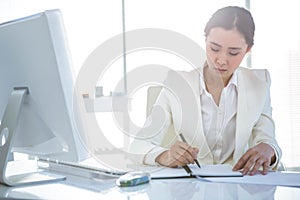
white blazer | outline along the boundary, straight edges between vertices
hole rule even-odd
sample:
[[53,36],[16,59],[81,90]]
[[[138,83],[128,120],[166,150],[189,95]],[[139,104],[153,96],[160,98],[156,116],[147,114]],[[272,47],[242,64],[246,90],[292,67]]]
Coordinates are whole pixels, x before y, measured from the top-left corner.
[[[161,153],[170,147],[170,145],[178,138],[168,136],[166,145],[166,138],[167,132],[171,129],[176,133],[184,133],[187,141],[190,145],[199,148],[198,159],[200,163],[207,164],[213,164],[213,156],[207,142],[203,131],[201,111],[200,92],[200,81],[202,77],[202,69],[198,69],[188,72],[180,72],[170,71],[163,87],[168,89],[163,89],[154,105],[162,108],[165,121],[163,128],[158,129],[155,135],[152,131],[150,138],[145,132],[141,131],[140,136],[148,139],[135,140],[130,147],[130,151],[135,153],[135,161],[146,164],[155,164],[155,158]],[[256,70],[239,67],[237,70],[237,91],[238,97],[236,131],[235,148],[232,159],[225,161],[229,164],[234,165],[250,146],[251,147],[262,142],[268,143],[275,149],[278,160],[281,158],[281,151],[275,139],[275,128],[272,116],[272,109],[270,105],[270,85],[271,83],[270,76],[267,70]],[[150,115],[150,121],[155,121],[154,117]]]

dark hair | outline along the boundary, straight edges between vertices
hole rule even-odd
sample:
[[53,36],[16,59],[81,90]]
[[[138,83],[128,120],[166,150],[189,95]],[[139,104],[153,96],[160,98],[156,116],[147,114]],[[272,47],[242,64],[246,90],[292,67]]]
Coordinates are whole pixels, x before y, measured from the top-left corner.
[[246,9],[241,7],[233,6],[229,6],[220,9],[215,12],[209,20],[206,25],[205,29],[204,30],[206,38],[210,32],[211,29],[216,27],[220,27],[229,30],[236,28],[240,33],[244,35],[246,42],[248,45],[248,47],[252,47],[254,43],[254,36],[255,26],[251,13]]

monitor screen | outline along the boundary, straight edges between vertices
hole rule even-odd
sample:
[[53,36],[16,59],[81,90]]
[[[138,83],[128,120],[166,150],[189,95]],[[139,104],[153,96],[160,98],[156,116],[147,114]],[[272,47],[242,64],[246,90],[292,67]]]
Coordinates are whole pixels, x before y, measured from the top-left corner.
[[61,12],[58,10],[50,10],[38,14],[0,24],[0,117],[3,117],[7,105],[12,92],[17,87],[24,87],[28,88],[28,93],[24,97],[24,101],[21,107],[17,125],[15,131],[15,138],[11,149],[16,152],[20,152],[45,158],[49,158],[57,160],[78,161],[86,157],[86,152],[81,142],[83,134],[78,133],[85,130],[83,124],[78,123],[80,118],[80,109],[77,110],[74,99],[74,75],[70,60]]

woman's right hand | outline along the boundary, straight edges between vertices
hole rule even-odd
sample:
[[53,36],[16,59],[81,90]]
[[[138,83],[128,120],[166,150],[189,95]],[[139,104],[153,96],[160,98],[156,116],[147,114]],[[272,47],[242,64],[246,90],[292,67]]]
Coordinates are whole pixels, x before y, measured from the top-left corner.
[[198,148],[192,147],[186,143],[185,142],[177,141],[177,142],[173,144],[169,150],[165,151],[158,156],[156,156],[158,157],[154,160],[161,165],[169,167],[179,167],[184,166],[188,164],[193,164],[195,159],[197,158],[197,155],[199,151]]

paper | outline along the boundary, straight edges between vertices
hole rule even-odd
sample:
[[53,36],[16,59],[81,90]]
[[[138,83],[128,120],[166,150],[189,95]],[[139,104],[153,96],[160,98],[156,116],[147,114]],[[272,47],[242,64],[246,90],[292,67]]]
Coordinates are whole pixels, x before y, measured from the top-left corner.
[[174,178],[187,177],[191,176],[182,168],[172,168],[164,167],[160,167],[153,170],[149,171],[152,179],[161,178]]
[[227,164],[220,164],[218,165],[204,165],[200,168],[194,165],[190,167],[193,172],[193,175],[197,176],[206,177],[240,177],[244,175],[241,172],[237,171],[232,171],[232,166]]
[[253,176],[246,175],[242,177],[237,177],[233,178],[229,177],[223,178],[204,178],[207,180],[214,182],[234,183],[253,184],[267,185],[278,186],[285,186],[300,187],[300,173],[294,172],[281,172],[275,171],[277,172],[269,172],[267,175],[257,174]]
[[[230,165],[225,164],[223,165],[204,165],[199,168],[195,165],[189,165],[190,168],[193,176],[210,177],[238,177],[243,176],[241,172],[237,171],[232,171],[232,166]],[[150,170],[151,178],[155,179],[156,178],[172,178],[187,177],[191,176],[182,168],[175,168],[161,167],[151,171]]]

